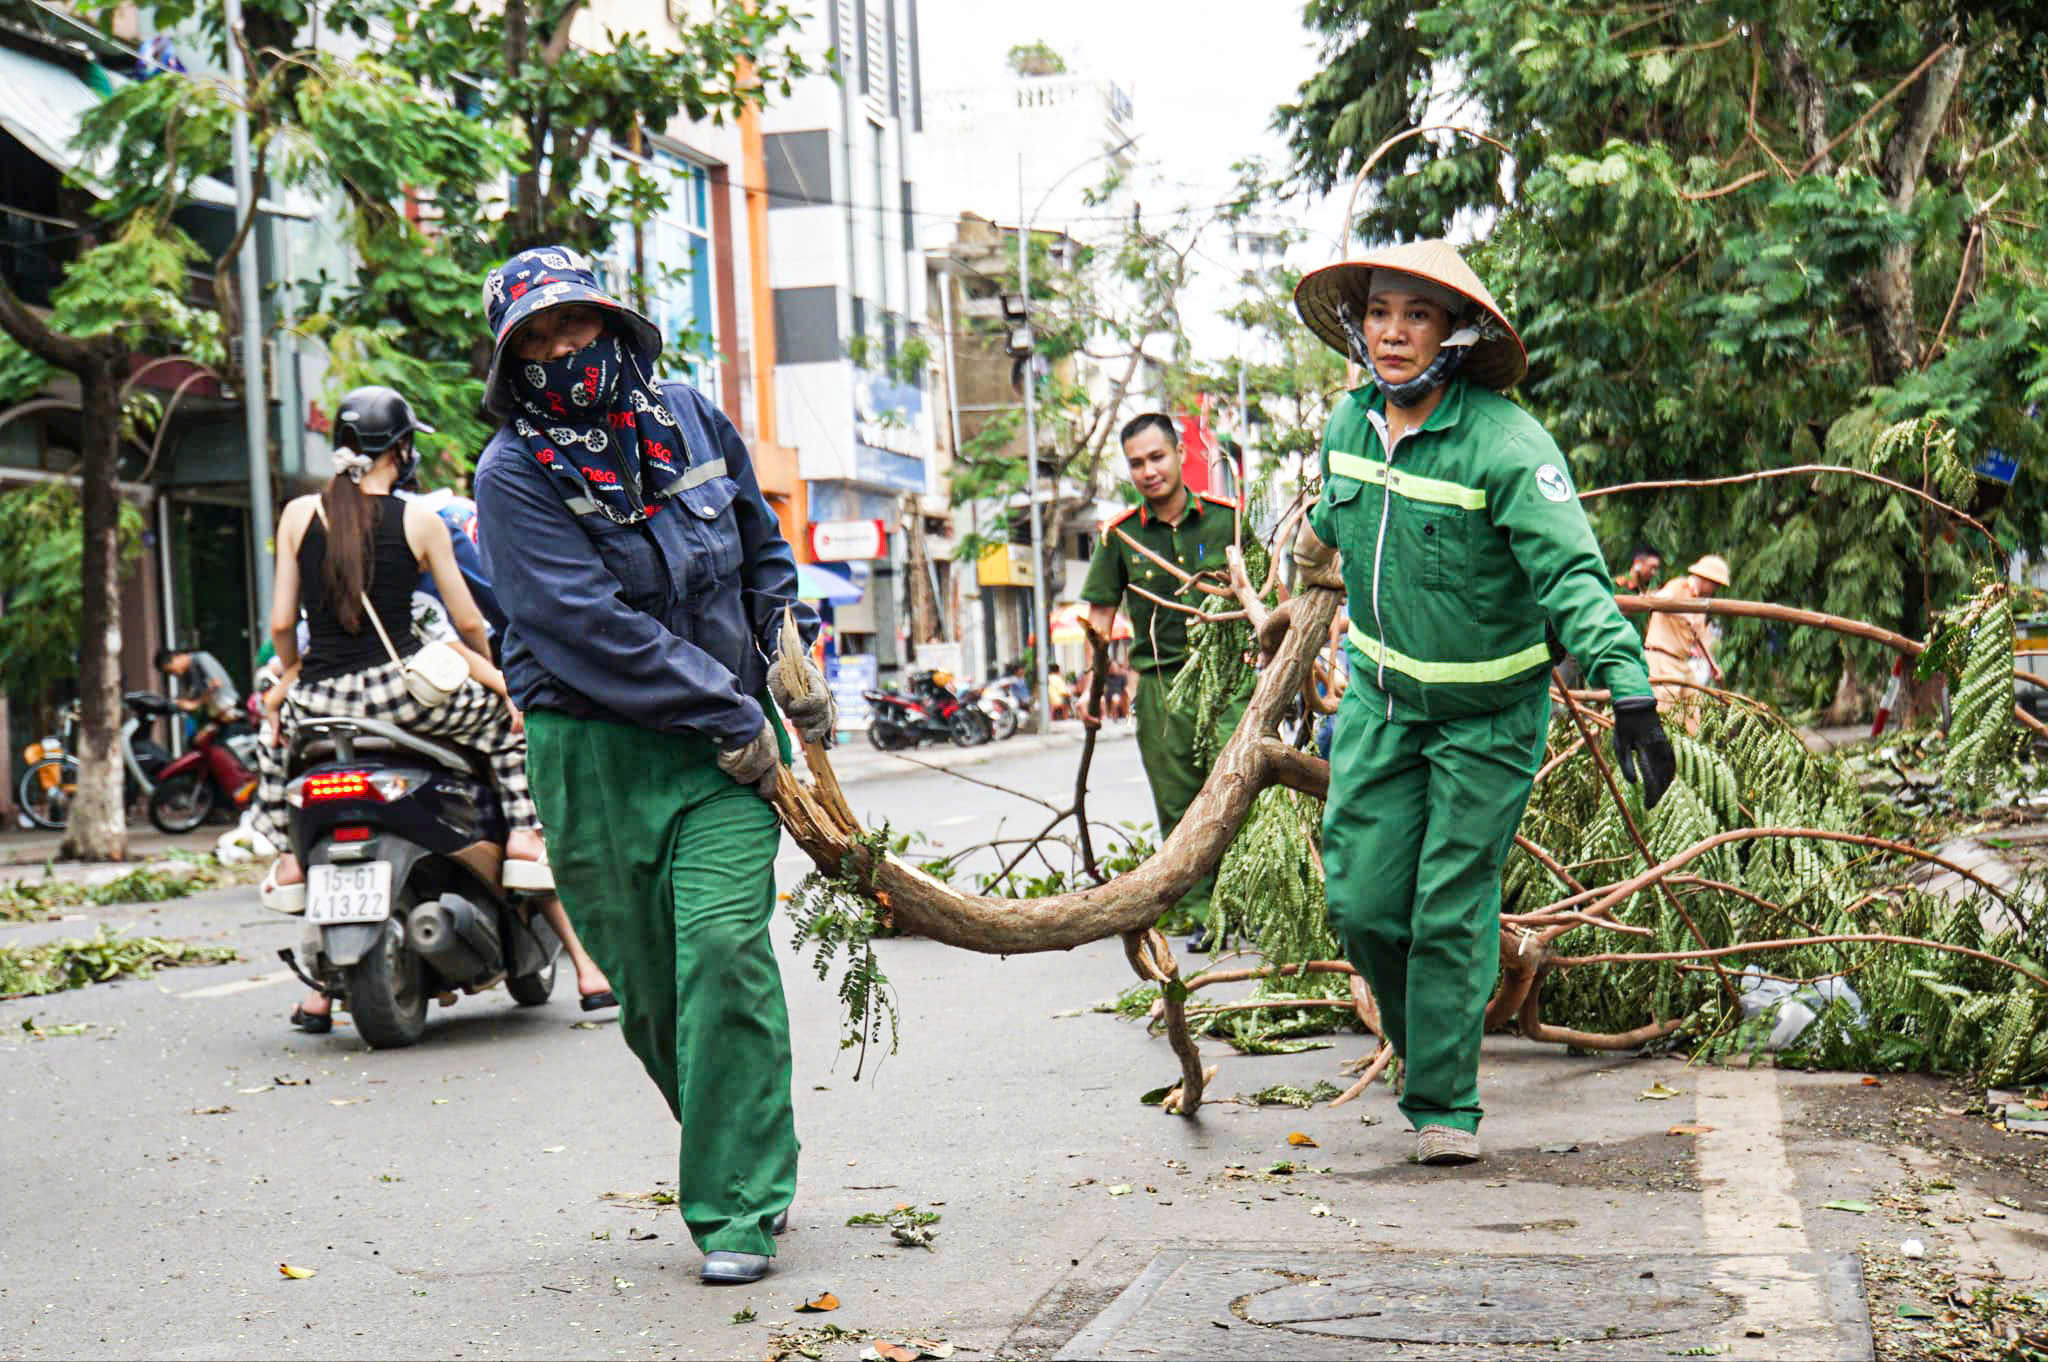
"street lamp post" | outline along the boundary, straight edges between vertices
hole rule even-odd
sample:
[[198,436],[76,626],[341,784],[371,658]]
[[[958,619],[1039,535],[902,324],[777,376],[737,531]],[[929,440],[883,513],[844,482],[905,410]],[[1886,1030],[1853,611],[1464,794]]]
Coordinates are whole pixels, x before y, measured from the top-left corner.
[[1050,709],[1047,693],[1050,626],[1045,591],[1046,563],[1038,495],[1038,452],[1035,427],[1035,398],[1036,376],[1035,336],[1030,319],[1029,244],[1030,226],[1024,214],[1023,155],[1018,156],[1018,182],[1020,215],[1019,246],[1019,272],[1025,312],[1024,329],[1030,343],[1024,357],[1024,390],[1027,481],[1033,563],[1032,584],[1035,634],[1039,640],[1034,650],[1033,730],[1042,735],[1049,731]]
[[[262,350],[262,304],[255,232],[252,227],[237,252],[237,277],[243,349],[241,365],[252,526],[252,540],[259,636],[268,631],[272,586],[272,557],[268,546],[274,529],[268,454],[267,390]],[[240,0],[225,0],[226,50],[230,80],[237,94],[231,129],[232,164],[238,222],[249,221],[257,210],[252,178],[249,121],[247,110],[248,85],[241,47],[242,13]]]
[[[1077,163],[1059,176],[1027,215],[1025,210],[1024,155],[1018,154],[1019,229],[1018,242],[1020,289],[1023,308],[1026,448],[1027,462],[1027,490],[1033,558],[1033,604],[1038,645],[1034,650],[1034,731],[1043,734],[1049,731],[1050,709],[1047,689],[1051,640],[1050,618],[1045,594],[1046,558],[1038,496],[1038,451],[1035,428],[1035,398],[1036,376],[1035,334],[1030,318],[1029,243],[1033,221],[1055,190],[1072,174],[1095,161],[1118,155],[1138,139],[1135,133],[1117,145]],[[1058,494],[1056,472],[1053,495]]]

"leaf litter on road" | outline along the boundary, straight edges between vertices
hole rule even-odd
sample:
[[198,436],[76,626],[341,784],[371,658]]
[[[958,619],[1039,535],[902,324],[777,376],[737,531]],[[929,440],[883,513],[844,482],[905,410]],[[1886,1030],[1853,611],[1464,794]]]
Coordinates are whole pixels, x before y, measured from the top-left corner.
[[301,1280],[311,1278],[317,1274],[317,1269],[285,1263],[280,1263],[277,1268],[281,1276],[294,1280]]

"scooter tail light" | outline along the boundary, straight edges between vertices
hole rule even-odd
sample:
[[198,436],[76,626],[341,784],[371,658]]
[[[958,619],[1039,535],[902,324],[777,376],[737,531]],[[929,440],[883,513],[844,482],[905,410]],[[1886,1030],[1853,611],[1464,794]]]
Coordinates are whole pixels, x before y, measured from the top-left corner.
[[295,808],[321,803],[360,800],[384,801],[386,797],[377,787],[370,772],[362,770],[317,771],[300,776],[288,784],[285,792],[287,803]]
[[343,843],[352,843],[369,841],[373,831],[367,826],[360,825],[338,826],[332,830],[331,837],[333,841]]

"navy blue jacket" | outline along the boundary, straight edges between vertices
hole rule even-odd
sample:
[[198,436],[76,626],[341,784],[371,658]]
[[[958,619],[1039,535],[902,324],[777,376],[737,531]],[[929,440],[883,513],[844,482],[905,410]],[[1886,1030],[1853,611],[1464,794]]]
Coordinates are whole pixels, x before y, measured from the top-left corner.
[[783,606],[795,604],[806,644],[819,630],[814,610],[797,602],[795,560],[759,487],[743,442],[728,418],[688,384],[664,381],[658,387],[678,422],[687,472],[702,468],[703,480],[661,503],[658,513],[637,524],[620,525],[596,512],[578,514],[508,425],[497,431],[479,461],[474,481],[484,562],[508,622],[503,664],[512,697],[522,709],[549,709],[667,732],[701,734],[728,749],[751,741],[765,720],[760,702],[769,663],[777,653]]

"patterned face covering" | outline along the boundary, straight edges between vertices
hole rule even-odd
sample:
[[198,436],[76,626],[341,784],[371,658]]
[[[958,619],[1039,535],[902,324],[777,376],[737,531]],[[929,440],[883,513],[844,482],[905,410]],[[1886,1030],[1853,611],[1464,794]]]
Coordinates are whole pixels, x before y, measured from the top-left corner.
[[508,374],[520,415],[513,417],[513,428],[572,504],[587,503],[616,524],[631,524],[647,518],[680,488],[683,458],[675,418],[635,363],[617,334],[609,330],[588,345],[556,360],[519,362]]
[[610,403],[623,367],[623,347],[616,335],[607,332],[580,349],[552,360],[521,362],[511,373],[516,399],[529,414],[553,420],[582,420]]

